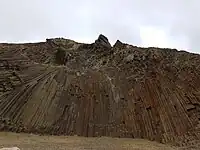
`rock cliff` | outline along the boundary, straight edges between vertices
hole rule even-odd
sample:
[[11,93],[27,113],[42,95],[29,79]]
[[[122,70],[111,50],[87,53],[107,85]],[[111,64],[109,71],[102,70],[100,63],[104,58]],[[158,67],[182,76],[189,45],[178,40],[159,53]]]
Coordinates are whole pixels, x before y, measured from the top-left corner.
[[98,39],[92,44],[85,44],[62,38],[51,39],[47,39],[46,42],[21,44],[8,44],[4,43],[0,44],[0,130],[4,131],[23,132],[43,134],[68,135],[91,136],[107,136],[118,137],[141,138],[167,143],[171,142],[180,145],[185,145],[192,144],[199,141],[200,135],[200,55],[174,49],[163,49],[151,47],[147,48],[141,48],[123,43],[118,40],[112,48],[106,36],[100,35]]

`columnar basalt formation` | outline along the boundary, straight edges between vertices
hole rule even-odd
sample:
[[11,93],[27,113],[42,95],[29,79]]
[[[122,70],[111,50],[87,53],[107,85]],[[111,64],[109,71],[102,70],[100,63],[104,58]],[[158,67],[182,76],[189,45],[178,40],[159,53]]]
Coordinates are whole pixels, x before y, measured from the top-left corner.
[[104,136],[138,138],[143,138],[158,141],[164,143],[172,142],[181,145],[191,144],[199,141],[200,135],[200,55],[172,49],[161,49],[152,47],[148,48],[142,48],[125,44],[119,41],[112,47],[105,36],[101,35],[94,43],[88,44],[78,43],[72,40],[59,38],[55,39],[49,39],[45,42],[40,43],[18,44],[0,44],[0,131],[6,131],[23,132],[43,134],[68,135],[91,136]]

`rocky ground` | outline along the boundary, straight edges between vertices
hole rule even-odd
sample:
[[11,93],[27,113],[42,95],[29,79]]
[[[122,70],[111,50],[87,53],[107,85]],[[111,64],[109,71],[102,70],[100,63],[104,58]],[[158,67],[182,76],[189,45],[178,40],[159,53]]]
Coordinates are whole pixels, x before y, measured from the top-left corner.
[[96,138],[90,138],[71,136],[40,136],[27,134],[23,134],[7,133],[3,132],[5,133],[0,133],[0,148],[3,147],[9,147],[16,146],[20,148],[22,150],[176,150],[177,148],[155,142],[144,140],[136,139],[110,138],[106,137]]

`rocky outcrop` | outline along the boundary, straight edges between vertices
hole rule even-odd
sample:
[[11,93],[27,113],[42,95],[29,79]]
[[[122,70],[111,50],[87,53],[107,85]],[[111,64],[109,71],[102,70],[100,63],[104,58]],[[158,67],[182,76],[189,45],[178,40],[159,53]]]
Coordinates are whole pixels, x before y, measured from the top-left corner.
[[122,41],[117,40],[115,44],[114,43],[113,47],[122,49],[123,48],[127,45],[121,42]]
[[99,45],[104,47],[111,48],[111,44],[109,43],[108,38],[101,34],[100,34],[98,38],[95,42],[95,44]]
[[[182,146],[195,142],[199,142],[200,134],[200,59],[200,55],[172,49],[144,48],[129,45],[118,41],[113,47],[96,46],[97,43],[106,43],[101,36],[94,44],[84,44],[62,39],[52,39],[42,43],[22,44],[0,44],[0,120],[1,130],[45,134],[68,135],[91,136],[104,136],[138,138],[143,138],[158,141],[164,143],[171,142]],[[58,57],[56,57],[58,50],[62,50]]]

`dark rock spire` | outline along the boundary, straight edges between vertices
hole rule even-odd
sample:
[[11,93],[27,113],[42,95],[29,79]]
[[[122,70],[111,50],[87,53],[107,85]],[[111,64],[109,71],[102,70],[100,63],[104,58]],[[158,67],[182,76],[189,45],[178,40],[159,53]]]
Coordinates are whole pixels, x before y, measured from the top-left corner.
[[95,40],[95,43],[98,45],[105,46],[103,47],[111,48],[111,44],[109,42],[108,38],[105,36],[101,34],[100,34],[97,40]]

